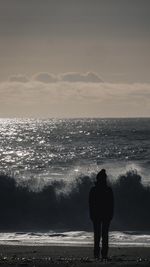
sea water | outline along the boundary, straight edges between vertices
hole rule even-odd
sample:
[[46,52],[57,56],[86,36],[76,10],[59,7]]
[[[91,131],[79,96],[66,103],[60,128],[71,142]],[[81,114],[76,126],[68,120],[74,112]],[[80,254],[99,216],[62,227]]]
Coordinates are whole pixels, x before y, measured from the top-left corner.
[[7,241],[13,242],[36,243],[55,243],[68,242],[73,244],[82,243],[91,244],[93,239],[91,231],[92,229],[88,214],[88,193],[95,180],[96,174],[101,168],[105,168],[107,172],[109,181],[113,187],[116,204],[115,215],[112,226],[110,237],[110,241],[113,245],[117,243],[124,244],[149,244],[150,217],[149,213],[150,189],[150,162],[149,158],[150,152],[150,119],[145,118],[141,119],[42,119],[0,119],[0,126],[0,205],[1,215],[0,228],[2,232],[0,239],[1,243]]

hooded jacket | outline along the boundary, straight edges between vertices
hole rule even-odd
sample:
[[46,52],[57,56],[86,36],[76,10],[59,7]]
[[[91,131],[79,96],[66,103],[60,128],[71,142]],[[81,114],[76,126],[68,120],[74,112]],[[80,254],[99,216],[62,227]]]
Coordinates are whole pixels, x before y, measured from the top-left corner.
[[95,186],[91,188],[89,195],[89,207],[90,217],[92,221],[99,220],[110,220],[113,218],[114,206],[114,201],[113,192],[111,188],[105,183],[101,183],[101,181],[97,181],[95,184]]

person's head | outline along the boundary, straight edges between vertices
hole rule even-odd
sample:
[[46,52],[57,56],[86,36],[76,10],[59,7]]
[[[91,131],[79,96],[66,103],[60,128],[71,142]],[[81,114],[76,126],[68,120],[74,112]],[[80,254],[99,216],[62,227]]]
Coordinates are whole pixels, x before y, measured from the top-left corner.
[[106,170],[105,169],[101,169],[100,173],[99,171],[96,177],[97,184],[104,186],[107,184],[107,177]]

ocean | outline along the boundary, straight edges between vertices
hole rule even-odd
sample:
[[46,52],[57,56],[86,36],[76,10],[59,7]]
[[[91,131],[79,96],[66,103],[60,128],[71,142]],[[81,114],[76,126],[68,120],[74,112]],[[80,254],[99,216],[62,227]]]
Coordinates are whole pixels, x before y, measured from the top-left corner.
[[92,232],[92,226],[89,218],[88,207],[88,197],[89,191],[95,180],[96,174],[101,168],[105,168],[107,172],[109,182],[113,188],[115,199],[115,215],[111,225],[110,242],[114,246],[118,244],[123,245],[150,245],[150,215],[149,211],[150,201],[150,119],[146,118],[122,119],[29,119],[19,119],[0,119],[0,210],[1,214],[0,223],[0,244],[7,243],[39,244],[62,243],[91,245],[93,241]]

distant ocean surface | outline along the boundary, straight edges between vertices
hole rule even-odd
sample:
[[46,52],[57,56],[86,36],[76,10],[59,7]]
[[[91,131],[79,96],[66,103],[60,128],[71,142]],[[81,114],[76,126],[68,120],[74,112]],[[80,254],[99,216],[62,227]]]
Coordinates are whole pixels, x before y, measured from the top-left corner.
[[[0,229],[3,233],[0,237],[0,243],[10,237],[10,231],[15,241],[17,231],[23,231],[23,234],[18,236],[20,241],[24,235],[28,241],[31,233],[41,233],[45,230],[45,234],[37,234],[38,238],[50,239],[57,243],[59,239],[64,240],[65,234],[56,234],[67,232],[69,236],[67,240],[77,240],[80,242],[90,243],[92,239],[90,232],[92,228],[88,215],[88,192],[95,180],[96,174],[101,168],[105,168],[107,172],[109,180],[113,188],[115,196],[116,215],[112,223],[112,229],[111,240],[115,245],[114,236],[121,244],[121,237],[127,243],[144,243],[149,244],[150,218],[149,210],[150,198],[150,119],[146,118],[136,119],[49,119],[45,120],[37,119],[0,119],[0,208],[1,212]],[[135,229],[136,233],[134,237],[133,233]],[[145,235],[142,231],[148,231]],[[52,238],[52,235],[58,238]],[[75,238],[76,235],[81,238]]]

